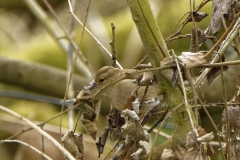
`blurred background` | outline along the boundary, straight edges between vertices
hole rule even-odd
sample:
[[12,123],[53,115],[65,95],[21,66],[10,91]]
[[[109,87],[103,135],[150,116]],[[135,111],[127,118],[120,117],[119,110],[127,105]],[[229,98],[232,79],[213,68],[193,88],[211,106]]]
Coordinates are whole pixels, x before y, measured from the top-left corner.
[[[10,1],[0,1],[0,104],[8,108],[13,110],[36,123],[45,121],[61,111],[61,107],[60,100],[64,98],[68,76],[75,53],[59,24],[56,22],[56,17],[78,46],[80,40],[82,27],[69,13],[69,9],[67,1],[59,0],[12,0]],[[89,10],[86,26],[91,33],[105,48],[111,52],[111,48],[109,44],[111,37],[111,23],[115,24],[117,59],[123,68],[132,68],[145,56],[145,52],[133,21],[126,1],[106,0],[100,1],[92,1]],[[190,10],[188,0],[177,1],[151,0],[153,11],[160,29],[164,38],[168,37],[182,15]],[[94,71],[106,65],[111,65],[112,61],[106,52],[90,34],[85,31],[80,46],[80,51],[91,65]],[[29,149],[16,143],[5,143],[0,145],[0,151],[1,159],[8,160],[35,159],[42,159],[42,157]],[[82,88],[82,86],[87,84],[93,77],[91,73],[83,62],[78,58],[75,68],[74,75],[67,98],[74,98]],[[25,124],[0,110],[0,140],[5,139],[19,132],[24,128],[29,128]],[[199,92],[203,94],[202,100],[208,103],[223,102],[222,90],[220,77],[217,77],[209,87],[204,80]],[[239,70],[239,66],[233,66],[223,74],[226,80],[227,88],[228,100],[232,97],[235,90],[237,75]],[[42,146],[42,140],[40,135],[34,131],[30,131],[17,137],[16,138],[28,143],[41,150]],[[190,42],[190,38],[183,38],[167,44],[169,49],[174,49],[177,54],[189,50]],[[84,134],[85,138],[85,159],[97,159],[97,152],[94,141],[86,134]],[[73,1],[75,14],[83,23],[88,5],[88,0]],[[58,140],[60,140],[59,129],[60,118],[56,118],[48,123],[44,128],[49,133]],[[106,125],[106,120],[105,116],[109,111],[109,105],[104,101],[102,105],[101,112],[98,123],[99,131],[99,136]],[[63,133],[72,128],[72,124],[76,121],[77,110],[73,113],[63,115]],[[45,152],[54,159],[63,159],[61,152],[45,139]],[[205,19],[197,24],[201,30],[205,30],[210,22],[211,14],[211,1],[199,11],[210,14]],[[221,131],[221,115],[223,108],[210,108],[209,111],[218,127]],[[200,111],[202,126],[209,132],[213,130],[204,112]],[[233,49],[229,47],[226,54],[226,60],[236,60],[237,56]],[[114,143],[109,141],[103,154],[100,159],[104,158],[110,151]],[[208,40],[202,46],[199,50],[208,50],[215,42]],[[192,26],[191,22],[185,26],[182,32],[184,34],[190,33]],[[46,5],[46,1],[52,7],[56,14],[54,18]],[[170,122],[166,126],[165,131],[170,134],[173,127]],[[79,123],[77,133],[85,132]],[[196,0],[196,6],[202,1]],[[224,31],[221,30],[217,37]],[[165,139],[160,139],[159,144]],[[182,20],[177,28],[181,26]],[[195,76],[199,74],[194,72]],[[76,117],[72,119],[68,117]]]

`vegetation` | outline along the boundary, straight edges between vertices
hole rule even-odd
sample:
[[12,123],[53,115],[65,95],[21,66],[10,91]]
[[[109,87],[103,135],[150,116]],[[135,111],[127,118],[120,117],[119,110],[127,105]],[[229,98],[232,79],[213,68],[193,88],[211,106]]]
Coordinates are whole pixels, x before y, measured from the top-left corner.
[[[24,7],[28,7],[31,14],[25,13],[28,18],[18,18],[15,13],[11,18],[19,21],[19,25],[8,27],[2,26],[6,41],[2,40],[0,63],[0,78],[1,86],[0,109],[2,129],[0,151],[8,150],[8,154],[3,155],[5,159],[16,159],[20,157],[24,159],[65,159],[130,159],[189,159],[238,159],[240,155],[238,148],[239,95],[240,79],[239,70],[240,58],[238,39],[240,19],[239,4],[235,1],[226,0],[220,3],[215,0],[211,0],[183,2],[172,2],[140,0],[129,0],[122,2],[93,2],[89,0],[80,3],[74,0],[65,2],[58,6],[54,6],[55,2],[44,0],[40,3],[32,0],[23,0]],[[4,146],[9,142],[17,142],[18,146],[10,150]],[[211,112],[211,108],[218,111],[221,122],[216,120]],[[171,19],[170,13],[176,13],[176,18]],[[9,16],[7,10],[0,10],[3,14]],[[213,95],[208,85],[215,87]],[[184,6],[178,11],[175,3],[179,3],[179,7]],[[11,119],[9,114],[16,117],[18,121]],[[41,35],[44,28],[48,34]],[[29,31],[22,35],[20,30]],[[43,28],[39,28],[38,23],[42,24]],[[21,147],[26,145],[30,150]],[[92,148],[96,148],[94,156]],[[182,11],[184,16],[179,17]],[[48,38],[49,34],[54,41]],[[110,112],[107,106],[111,105]],[[168,9],[171,11],[168,16]]]

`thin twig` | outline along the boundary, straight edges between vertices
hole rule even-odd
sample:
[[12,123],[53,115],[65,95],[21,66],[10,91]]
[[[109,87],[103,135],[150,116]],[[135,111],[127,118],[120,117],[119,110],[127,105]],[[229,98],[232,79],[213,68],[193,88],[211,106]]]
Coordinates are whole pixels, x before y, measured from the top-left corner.
[[193,92],[194,106],[195,112],[196,126],[200,125],[199,124],[199,119],[198,121],[199,115],[197,105],[197,100],[198,96],[197,98],[197,93],[194,87],[193,81],[190,73],[188,69],[188,68],[185,67],[184,70],[187,78],[190,84],[191,88]]
[[[198,98],[199,101],[204,111],[209,119],[215,130],[217,138],[218,138],[219,146],[222,148],[222,143],[220,137],[218,133],[218,131],[217,127],[209,113],[205,106],[205,103],[204,105],[200,98]],[[225,160],[225,155],[224,157],[223,148],[222,150],[221,148],[221,152],[223,160]]]
[[205,64],[201,64],[203,65],[196,67],[198,68],[200,68],[205,67],[203,68],[208,67],[219,67],[224,66],[235,65],[239,65],[240,64],[240,60],[238,60],[234,61],[223,62],[217,63]]
[[[172,135],[166,134],[168,133],[162,132],[160,130],[159,135],[159,136],[163,138],[168,139],[172,138]],[[150,132],[157,134],[158,132],[158,130],[156,129],[154,129]],[[147,126],[142,127],[146,130],[150,130],[151,128]]]
[[75,158],[60,144],[52,137],[50,135],[40,128],[35,124],[24,117],[13,111],[5,107],[0,105],[0,110],[4,111],[12,115],[18,119],[25,122],[26,123],[42,135],[55,145],[65,156],[71,160],[75,160]]
[[[169,37],[165,40],[167,44],[167,41],[168,43],[170,39],[180,34],[183,29],[188,22],[189,22],[191,18],[191,14],[188,13],[192,13],[190,12],[188,12],[184,14],[177,23],[174,28],[172,32]],[[200,4],[200,5],[195,8],[194,8],[193,12],[197,12],[198,11],[207,3],[211,1],[212,0],[203,0]],[[174,33],[173,33],[179,23],[183,18],[186,14],[190,14],[188,16],[187,18],[186,18],[182,24],[182,26]]]
[[168,112],[169,110],[169,108],[167,108],[162,115],[161,118],[160,118],[151,126],[152,127],[148,129],[147,132],[150,133],[157,127],[157,125],[161,124],[160,123],[160,121],[161,123]]
[[[95,36],[85,27],[86,32],[92,37],[103,50],[112,58],[112,56],[111,52],[107,50]],[[76,15],[72,12],[71,11],[71,7],[69,12],[82,27],[84,25]],[[120,69],[124,69],[122,67],[118,61],[116,61],[116,63]]]
[[[74,97],[74,88],[73,79],[70,78],[70,73],[71,75],[72,69],[71,71],[73,64],[73,47],[70,42],[68,46],[69,47],[69,51],[67,57],[67,82],[69,82],[70,80],[69,86],[69,90],[67,94],[67,98],[69,98],[69,99],[73,97]],[[69,130],[71,131],[73,130],[74,122],[74,110],[70,110],[68,113],[68,118]],[[74,29],[75,23],[73,22],[75,22],[73,17],[71,16],[69,23],[69,35],[72,35],[72,33]],[[76,7],[76,0],[72,0],[73,11],[75,11]]]
[[[37,125],[37,126],[42,127],[49,122],[58,117],[66,113],[70,110],[75,108],[81,103],[79,103],[75,105],[71,107],[70,107],[67,109],[59,113],[47,120]],[[18,133],[17,133],[13,135],[6,139],[8,139],[9,140],[14,138],[24,133],[33,129],[31,126],[30,128],[24,129]]]
[[[86,58],[84,56],[80,50],[76,45],[69,34],[68,33],[66,29],[64,28],[57,15],[51,6],[47,1],[48,0],[43,0],[45,4],[53,16],[60,27],[66,36],[69,41],[72,45],[75,50],[78,54],[75,55],[78,56],[81,60],[81,61],[85,63],[85,64],[88,68],[92,76],[94,76],[94,72],[93,68]],[[73,9],[72,5],[71,8],[72,9]]]
[[134,67],[133,68],[133,69],[137,69],[141,64],[145,62],[148,57],[148,55],[145,55],[143,59],[138,62],[138,64]]
[[195,1],[193,0],[193,4],[192,5],[192,1],[190,0],[190,12],[193,25],[194,29],[195,39],[193,37],[192,35],[192,41],[194,39],[195,41],[196,47],[194,50],[196,53],[199,49],[199,40],[198,33],[198,29],[196,25],[195,19],[193,14],[194,12],[193,13],[194,8],[193,8],[195,5]]
[[227,100],[226,85],[225,79],[223,75],[223,71],[224,73],[223,67],[221,67],[221,78],[222,82],[223,96],[225,110],[226,122],[227,130],[226,145],[226,150],[225,155],[226,153],[226,158],[228,159],[230,155],[229,156],[230,150],[230,127],[228,115],[228,109]]
[[31,145],[28,144],[22,141],[18,140],[2,140],[1,139],[0,144],[5,143],[14,143],[12,142],[17,143],[18,143],[28,147],[34,151],[42,156],[46,159],[49,160],[53,160],[51,158],[42,152],[40,151],[36,148]]
[[[240,10],[233,20],[227,29],[224,33],[215,44],[208,52],[204,57],[206,58],[210,56],[217,48],[227,36],[233,28],[235,24],[235,23],[240,15]],[[236,24],[239,23],[238,21]]]
[[[43,135],[41,136],[42,142],[42,153],[44,153],[44,149],[45,145],[44,140],[44,136]],[[43,159],[44,160],[44,157],[42,157]],[[40,128],[43,129],[43,127]]]
[[[223,106],[226,104],[224,103],[208,103],[203,105],[205,106],[206,107],[216,107]],[[236,105],[240,105],[240,103],[227,103],[228,106]],[[202,105],[197,105],[197,107],[201,107]]]
[[74,129],[73,133],[74,132],[75,134],[76,130],[77,127],[78,123],[78,122],[82,114],[81,110],[80,109],[76,120],[75,126]]
[[[212,61],[211,60],[211,64],[212,64],[218,61],[219,60],[219,56],[220,58],[224,53],[226,49],[230,44],[234,38],[238,35],[240,26],[240,19],[238,18],[234,26],[233,27],[233,28],[229,33],[224,41],[220,47],[220,49],[218,51],[219,55],[214,57]],[[202,73],[197,79],[194,85],[195,87],[199,85],[206,76],[211,70],[211,68],[206,68],[208,69],[205,69]]]
[[111,47],[112,53],[112,58],[113,62],[112,66],[115,67],[116,67],[116,54],[117,52],[115,46],[115,26],[112,22],[111,24],[112,32],[112,39],[109,43]]
[[[63,102],[61,111],[63,111],[64,106],[66,98],[67,98],[69,88],[72,78],[74,71],[75,66],[77,61],[77,54],[74,59],[73,64],[72,64],[70,73],[68,82],[67,84],[65,93]],[[88,15],[89,8],[91,3],[91,0],[87,1],[89,2],[87,7],[86,12],[85,18],[83,26],[81,33],[79,42],[78,47],[78,49],[76,50],[80,51],[80,44],[81,46],[82,39],[84,32],[87,19]],[[70,11],[70,13],[73,13],[73,10],[72,5],[70,1],[71,0],[68,0]],[[62,115],[60,118],[60,134],[61,136],[61,131]]]

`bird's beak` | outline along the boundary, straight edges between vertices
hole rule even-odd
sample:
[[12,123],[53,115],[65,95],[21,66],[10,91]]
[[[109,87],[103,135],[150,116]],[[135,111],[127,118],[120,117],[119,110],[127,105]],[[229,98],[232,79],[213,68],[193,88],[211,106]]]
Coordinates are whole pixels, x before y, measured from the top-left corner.
[[94,80],[92,81],[86,86],[84,86],[84,89],[87,91],[94,89],[97,87],[97,84]]

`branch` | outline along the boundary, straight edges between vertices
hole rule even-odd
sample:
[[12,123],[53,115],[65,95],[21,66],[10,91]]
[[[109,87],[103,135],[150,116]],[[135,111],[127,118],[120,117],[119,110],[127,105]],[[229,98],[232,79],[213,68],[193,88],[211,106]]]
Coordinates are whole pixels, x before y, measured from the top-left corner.
[[39,127],[24,117],[9,109],[0,105],[0,110],[2,110],[12,115],[18,119],[25,122],[26,123],[37,131],[51,142],[60,150],[61,150],[64,155],[69,159],[71,160],[75,160],[75,158],[60,144],[53,138],[47,133]]
[[23,145],[28,147],[36,152],[42,156],[46,159],[48,160],[52,160],[52,159],[42,152],[40,151],[36,148],[22,141],[18,140],[2,140],[1,139],[0,144],[3,143],[7,143],[12,142],[19,143]]
[[[224,56],[225,51],[230,44],[237,35],[238,35],[240,27],[240,19],[238,18],[235,23],[231,22],[233,23],[230,23],[235,25],[233,26],[231,31],[229,33],[228,30],[224,33],[226,33],[226,32],[230,34],[228,34],[223,42],[217,52],[219,53],[212,59],[212,60],[210,64],[216,63],[223,54]],[[206,76],[211,70],[213,68],[208,68],[204,70],[201,75],[197,78],[195,83],[194,85],[195,87],[199,85]],[[206,54],[207,56],[211,54],[211,52],[210,51],[214,49],[212,49]],[[228,27],[231,28],[231,26]],[[221,36],[224,37],[226,36]],[[240,12],[239,13],[240,15]]]
[[[0,68],[4,69],[4,71],[0,72],[0,82],[1,82],[12,85],[16,85],[42,93],[62,98],[64,94],[66,85],[66,72],[62,70],[48,66],[34,63],[24,62],[26,61],[15,60],[8,58],[7,58],[0,56]],[[83,78],[79,76],[74,76],[74,84],[87,84],[89,80]]]
[[[135,23],[142,41],[145,48],[146,53],[153,67],[158,67],[160,64],[160,62],[164,57],[169,56],[168,50],[163,38],[160,30],[157,24],[153,14],[148,0],[127,0],[132,16],[133,20]],[[188,114],[186,111],[184,106],[181,106],[178,111],[173,114],[173,120],[175,127],[173,139],[168,139],[165,143],[154,149],[153,154],[153,159],[159,159],[164,148],[174,147],[175,146],[186,139],[187,132],[191,129],[191,126],[188,118]],[[158,84],[158,93],[163,95],[166,103],[167,103],[170,110],[174,110],[175,107],[182,103],[183,95],[178,87],[173,88],[169,81],[160,74],[160,72],[155,73]]]
[[168,50],[158,26],[155,19],[151,9],[150,6],[149,2],[146,0],[140,0],[142,1],[136,0],[127,0],[129,6],[131,11],[133,20],[135,23],[137,27],[138,31],[147,53],[150,61],[154,67],[160,66],[159,65],[159,63],[162,59],[168,55]]
[[[80,50],[77,50],[77,46],[76,45],[64,28],[63,28],[61,24],[59,24],[59,27],[53,23],[46,13],[45,12],[39,5],[36,0],[23,0],[23,1],[28,8],[29,8],[31,12],[45,28],[49,34],[57,43],[62,50],[67,54],[68,54],[68,41],[65,41],[61,39],[58,38],[61,37],[66,37],[72,45],[78,56],[80,57],[81,61],[78,61],[81,63],[81,67],[79,68],[86,76],[91,77],[94,75],[92,67],[88,61],[83,56]],[[53,10],[49,10],[52,12],[53,12]],[[50,7],[48,4],[47,7]],[[61,23],[58,21],[57,21],[57,22]],[[92,76],[91,74],[92,72]]]

